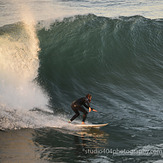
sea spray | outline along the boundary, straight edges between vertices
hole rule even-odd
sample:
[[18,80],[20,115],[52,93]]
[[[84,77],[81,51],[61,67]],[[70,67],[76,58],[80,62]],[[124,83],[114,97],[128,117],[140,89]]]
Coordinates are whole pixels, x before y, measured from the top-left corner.
[[[14,128],[11,126],[22,126],[17,123],[23,119],[27,119],[30,121],[30,119],[34,119],[34,116],[28,116],[25,118],[23,116],[30,115],[29,110],[35,107],[40,108],[44,110],[49,111],[46,106],[48,102],[48,98],[46,94],[34,80],[37,76],[37,70],[39,65],[38,54],[39,50],[40,50],[39,46],[39,42],[36,33],[35,26],[35,22],[31,15],[28,7],[24,5],[23,9],[25,10],[20,10],[20,14],[22,15],[22,21],[15,24],[3,26],[0,30],[0,90],[0,98],[1,118],[2,116],[1,124],[1,128],[3,125],[3,128],[10,126],[10,128]],[[26,124],[27,121],[25,120],[22,127],[28,125],[29,123]],[[35,124],[31,122],[34,127]]]

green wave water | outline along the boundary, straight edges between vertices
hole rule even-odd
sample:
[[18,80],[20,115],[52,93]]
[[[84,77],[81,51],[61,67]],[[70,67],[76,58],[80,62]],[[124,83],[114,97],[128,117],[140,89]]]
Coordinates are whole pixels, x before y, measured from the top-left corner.
[[98,108],[103,108],[108,114],[111,110],[118,113],[121,112],[121,108],[130,108],[132,111],[137,110],[144,110],[153,114],[154,107],[162,108],[162,90],[163,86],[162,82],[163,62],[162,50],[163,36],[163,24],[162,20],[151,20],[140,16],[126,17],[121,17],[117,19],[113,19],[102,17],[98,17],[94,15],[84,15],[67,18],[62,21],[57,21],[52,24],[49,30],[43,29],[39,30],[38,34],[40,42],[41,51],[39,56],[40,60],[39,75],[39,80],[42,86],[47,90],[50,95],[52,105],[63,108],[66,112],[70,109],[68,107],[75,98],[85,95],[89,92],[93,95],[93,104]]

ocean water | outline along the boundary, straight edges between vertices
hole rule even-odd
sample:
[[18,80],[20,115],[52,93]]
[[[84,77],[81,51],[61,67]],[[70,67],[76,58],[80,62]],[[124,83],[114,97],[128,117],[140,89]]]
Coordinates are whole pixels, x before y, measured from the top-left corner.
[[[0,162],[67,162],[85,162],[132,163],[136,162],[149,163],[163,163],[163,157],[163,78],[163,1],[159,0],[137,0],[133,1],[125,0],[34,0],[23,1],[17,0],[8,0],[4,1],[0,0]],[[81,130],[67,123],[68,119],[74,114],[70,106],[72,101],[86,95],[87,93],[91,93],[93,97],[90,105],[98,111],[89,113],[87,118],[86,123],[109,123],[109,125],[100,129]],[[81,123],[82,117],[81,115],[72,123]]]

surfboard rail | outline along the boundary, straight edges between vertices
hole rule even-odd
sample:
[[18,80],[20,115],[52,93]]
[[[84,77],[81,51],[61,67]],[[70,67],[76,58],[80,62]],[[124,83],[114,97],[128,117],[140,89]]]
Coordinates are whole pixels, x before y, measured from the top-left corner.
[[75,126],[85,128],[98,128],[103,127],[108,125],[110,123],[107,123],[103,124],[74,124]]

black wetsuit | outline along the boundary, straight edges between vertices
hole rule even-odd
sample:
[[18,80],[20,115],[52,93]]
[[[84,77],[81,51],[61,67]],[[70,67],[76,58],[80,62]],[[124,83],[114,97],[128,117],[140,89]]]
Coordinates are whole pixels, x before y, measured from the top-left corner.
[[82,120],[84,123],[87,116],[88,112],[84,109],[83,104],[88,110],[90,106],[89,102],[90,103],[88,99],[89,98],[83,97],[79,99],[73,102],[72,102],[71,106],[72,110],[76,113],[70,120],[72,121],[80,115],[79,111],[83,112],[83,120]]

